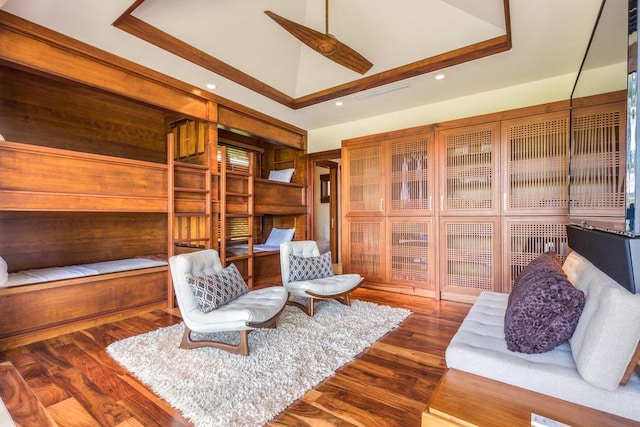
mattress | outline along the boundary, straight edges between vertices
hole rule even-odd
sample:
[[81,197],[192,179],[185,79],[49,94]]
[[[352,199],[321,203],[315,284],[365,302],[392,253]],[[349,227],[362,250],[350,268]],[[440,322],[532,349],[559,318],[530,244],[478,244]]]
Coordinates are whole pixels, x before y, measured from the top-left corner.
[[162,266],[166,266],[168,262],[159,260],[144,258],[132,258],[77,265],[24,270],[13,273],[9,273],[8,281],[0,287],[10,287],[30,284],[34,284],[68,279],[140,269]]

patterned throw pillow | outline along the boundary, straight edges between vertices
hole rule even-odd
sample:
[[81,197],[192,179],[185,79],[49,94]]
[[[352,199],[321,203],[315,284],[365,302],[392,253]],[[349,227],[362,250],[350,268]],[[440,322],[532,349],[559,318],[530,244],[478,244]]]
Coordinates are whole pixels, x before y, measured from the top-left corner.
[[197,303],[200,310],[206,313],[226,304],[244,294],[248,293],[248,288],[242,276],[234,264],[230,264],[228,267],[219,272],[205,275],[187,275],[187,282],[193,291]]
[[576,327],[585,304],[585,297],[583,292],[572,285],[568,280],[560,265],[554,252],[545,252],[535,259],[522,271],[514,283],[505,314],[504,331],[507,348],[512,351],[532,354],[550,351],[571,337]]
[[333,276],[333,269],[331,257],[331,252],[326,252],[325,254],[315,257],[301,257],[293,255],[289,255],[289,266],[290,270],[289,275],[289,282],[307,280]]

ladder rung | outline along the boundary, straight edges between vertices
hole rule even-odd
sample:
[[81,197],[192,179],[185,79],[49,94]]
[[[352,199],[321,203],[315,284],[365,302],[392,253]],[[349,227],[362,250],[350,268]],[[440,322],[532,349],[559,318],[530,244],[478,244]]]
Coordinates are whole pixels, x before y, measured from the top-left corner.
[[246,240],[254,237],[253,236],[252,234],[248,234],[246,235],[234,235],[232,236],[234,240],[229,240],[229,242],[237,243],[236,240]]
[[185,162],[174,161],[174,168],[194,169],[198,170],[202,170],[206,171],[208,168],[208,166],[200,164],[191,163]]
[[232,261],[245,259],[249,258],[248,254],[244,254],[242,255],[236,255],[228,257],[225,257],[225,261]]
[[204,189],[195,188],[181,187],[174,187],[174,192],[181,192],[200,193],[208,193],[208,190]]
[[242,171],[232,170],[228,170],[226,171],[227,175],[233,175],[241,177],[245,177],[247,178],[252,175],[249,171]]
[[174,243],[177,244],[187,243],[194,242],[210,241],[210,238],[206,237],[204,237],[202,238],[182,239],[178,239],[174,240]]
[[174,212],[174,216],[177,217],[206,217],[210,216],[205,212],[199,211],[187,211],[183,212]]
[[227,212],[224,216],[225,216],[228,218],[253,218],[253,215],[246,214],[240,213],[231,213]]

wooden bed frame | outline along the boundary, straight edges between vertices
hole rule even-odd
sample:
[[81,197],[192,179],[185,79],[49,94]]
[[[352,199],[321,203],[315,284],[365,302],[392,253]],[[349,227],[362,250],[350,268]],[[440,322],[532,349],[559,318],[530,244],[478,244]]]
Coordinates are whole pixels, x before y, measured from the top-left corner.
[[[12,142],[0,141],[0,255],[7,261],[9,273],[23,270],[83,264],[152,255],[166,258],[167,204],[167,167],[163,164]],[[0,288],[0,350],[10,348],[86,327],[166,306],[167,298],[168,266],[157,267],[5,288]]]

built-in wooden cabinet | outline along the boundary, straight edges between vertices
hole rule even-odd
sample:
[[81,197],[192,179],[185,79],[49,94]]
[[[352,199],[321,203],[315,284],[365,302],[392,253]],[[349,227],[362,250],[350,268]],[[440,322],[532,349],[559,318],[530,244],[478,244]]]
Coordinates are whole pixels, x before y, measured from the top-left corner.
[[567,111],[561,111],[556,113],[544,114],[504,121],[501,123],[503,147],[502,199],[503,203],[502,215],[566,215],[568,203],[569,116]]
[[386,196],[386,215],[391,216],[414,216],[431,215],[434,207],[434,172],[435,146],[433,142],[433,132],[385,140],[384,144],[389,152],[384,163],[390,174],[385,184]]
[[344,206],[343,238],[348,244],[343,246],[343,269],[362,274],[371,286],[391,287],[392,290],[423,295],[435,296],[435,241],[433,237],[434,223],[432,218],[435,206],[434,183],[435,144],[433,132],[429,130],[400,136],[384,137],[371,141],[357,141],[343,150],[343,202]]
[[385,230],[385,219],[382,217],[349,217],[343,224],[343,234],[346,238],[348,251],[346,256],[343,256],[343,266],[351,272],[358,273],[372,282],[383,283],[386,281],[386,270],[385,255],[386,251]]
[[566,233],[567,215],[560,216],[513,216],[503,218],[502,229],[503,238],[502,247],[502,292],[510,293],[515,279],[528,263],[534,259],[541,253],[550,250],[556,252],[559,262],[563,263],[569,251]]
[[[571,159],[571,178],[570,209],[571,217],[576,219],[584,218],[592,225],[600,225],[604,228],[611,228],[610,218],[625,218],[626,132],[625,123],[626,115],[624,102],[588,107],[574,108],[572,115],[572,131],[573,135]],[[620,228],[619,233],[624,231],[624,224],[619,223]]]
[[440,214],[445,216],[452,215],[498,215],[500,207],[498,202],[499,189],[498,170],[500,143],[500,122],[494,122],[485,124],[442,130],[437,133],[438,147],[441,152],[440,197]]
[[500,219],[496,217],[443,217],[440,222],[440,238],[441,242],[440,272],[439,293],[444,299],[473,300],[481,291],[500,291],[501,264],[500,245]]
[[376,216],[384,214],[385,191],[384,193],[385,173],[383,156],[384,146],[377,142],[360,145],[350,148],[343,154],[343,173],[345,178],[343,181],[346,185],[343,192],[344,208],[347,215],[367,216],[372,215]]
[[[568,252],[565,227],[568,222],[570,199],[572,209],[588,208],[591,215],[604,215],[623,206],[622,184],[624,177],[619,161],[623,155],[624,130],[619,127],[624,111],[624,104],[607,103],[576,109],[574,123],[570,125],[568,103],[557,103],[538,108],[534,107],[464,120],[343,141],[343,201],[345,224],[343,255],[345,272],[360,272],[368,279],[365,286],[471,302],[482,290],[510,292],[514,279],[529,262],[544,251],[554,250],[562,263]],[[587,165],[580,174],[569,177],[569,157],[570,127],[578,141],[573,148],[572,161]],[[569,194],[569,179],[581,186],[575,194]]]
[[403,286],[407,288],[413,288],[416,284],[420,284],[419,289],[426,289],[433,290],[435,286],[435,262],[434,245],[435,239],[433,218],[416,218],[392,217],[387,220],[388,227],[387,242],[387,257],[389,257],[389,271],[388,282],[397,286]]

